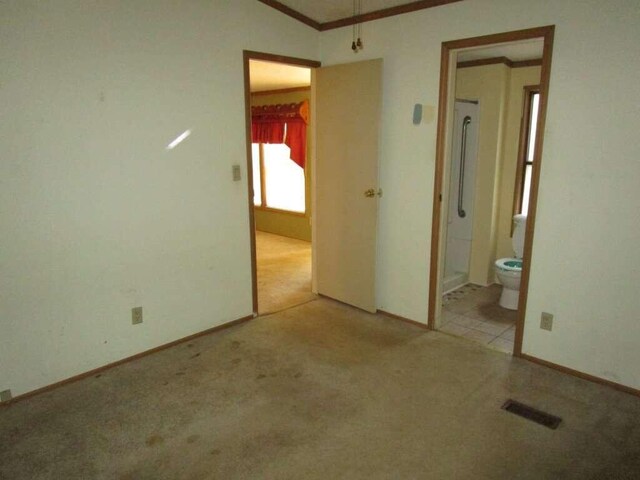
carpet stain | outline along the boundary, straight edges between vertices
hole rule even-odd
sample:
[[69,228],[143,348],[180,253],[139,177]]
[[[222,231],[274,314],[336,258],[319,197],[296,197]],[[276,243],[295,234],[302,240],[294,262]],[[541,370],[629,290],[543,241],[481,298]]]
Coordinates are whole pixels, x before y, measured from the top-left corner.
[[[640,479],[640,402],[626,394],[578,379],[565,380],[562,374],[470,345],[444,335],[429,334],[320,299],[304,307],[263,318],[201,339],[189,352],[173,347],[102,374],[112,388],[106,396],[100,382],[80,381],[0,409],[0,431],[7,437],[0,440],[0,478],[20,480],[83,478],[123,480],[281,478],[350,478],[447,479],[471,477],[481,480],[501,478],[542,479],[581,478]],[[545,407],[565,413],[573,424],[556,435],[545,435],[536,424],[513,426],[485,398],[502,398],[506,390],[512,395],[545,399]],[[394,348],[379,349],[380,330],[399,341]],[[511,461],[495,454],[504,450],[504,435],[510,438]],[[542,439],[550,455],[531,451],[531,443]],[[420,371],[416,366],[434,364],[447,357],[446,367]],[[233,351],[231,335],[242,335],[243,344]],[[446,456],[434,462],[424,452],[441,452]],[[200,351],[203,362],[184,362]],[[242,363],[232,367],[233,354],[242,355]],[[171,369],[186,378],[169,381]],[[523,471],[520,457],[526,460],[527,471]],[[374,334],[355,331],[356,326]],[[457,453],[462,447],[469,455]]]
[[238,365],[242,360],[241,358],[234,358],[231,363],[234,365]]
[[147,446],[155,446],[163,443],[164,442],[164,438],[162,436],[158,435],[153,435],[149,437],[148,437],[145,442]]
[[199,440],[200,436],[200,435],[195,434],[190,436],[187,439],[187,443],[192,444]]
[[197,353],[193,355],[189,358],[193,359],[198,357],[202,354],[201,353]]

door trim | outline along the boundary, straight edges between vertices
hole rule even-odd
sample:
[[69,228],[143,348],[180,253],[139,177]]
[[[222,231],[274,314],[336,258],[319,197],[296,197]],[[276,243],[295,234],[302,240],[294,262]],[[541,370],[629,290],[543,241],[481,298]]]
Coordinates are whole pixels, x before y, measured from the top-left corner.
[[251,101],[250,78],[250,60],[259,60],[313,68],[317,68],[321,66],[320,62],[313,60],[247,50],[243,50],[244,92],[245,90],[245,131],[247,179],[248,193],[248,201],[250,232],[251,266],[253,317],[258,315],[257,261],[256,250],[256,241],[255,224],[253,200],[253,171],[251,137]]
[[540,133],[536,139],[530,194],[529,213],[526,227],[519,304],[513,355],[518,357],[522,356],[522,344],[531,262],[532,249],[544,136],[549,87],[550,73],[555,25],[541,27],[442,42],[441,55],[439,103],[436,148],[436,155],[432,223],[429,282],[428,325],[429,329],[435,329],[437,300],[441,289],[441,282],[439,274],[441,249],[440,242],[441,237],[442,201],[444,171],[447,134],[447,123],[449,111],[449,92],[451,88],[451,54],[456,50],[472,47],[512,42],[537,38],[543,38],[543,52],[540,79],[540,102],[537,129]]

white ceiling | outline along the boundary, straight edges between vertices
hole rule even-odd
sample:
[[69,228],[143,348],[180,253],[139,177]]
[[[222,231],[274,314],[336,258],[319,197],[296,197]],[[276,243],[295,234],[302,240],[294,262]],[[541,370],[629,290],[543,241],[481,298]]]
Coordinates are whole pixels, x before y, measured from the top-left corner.
[[457,57],[458,62],[475,60],[499,57],[506,57],[513,61],[519,61],[537,59],[541,59],[543,51],[543,38],[530,40],[504,45],[484,47],[478,47],[460,52]]
[[[353,16],[353,0],[279,0],[279,2],[316,21],[322,23],[350,17]],[[413,2],[409,0],[360,0],[361,6],[361,13],[367,13],[391,7],[408,4]]]
[[309,68],[299,67],[277,63],[262,61],[250,60],[250,84],[251,92],[255,92],[300,87],[305,87],[310,85],[311,70]]

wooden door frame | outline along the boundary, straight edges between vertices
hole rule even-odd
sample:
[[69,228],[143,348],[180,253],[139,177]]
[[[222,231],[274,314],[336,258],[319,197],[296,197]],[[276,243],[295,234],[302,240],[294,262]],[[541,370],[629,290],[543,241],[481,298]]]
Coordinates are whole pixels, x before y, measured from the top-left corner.
[[253,172],[252,155],[251,132],[251,99],[250,76],[250,60],[258,60],[311,68],[318,68],[322,64],[318,61],[312,60],[267,53],[247,50],[243,50],[244,87],[245,93],[245,121],[247,173],[248,197],[248,201],[250,232],[251,266],[252,286],[252,292],[253,314],[254,317],[258,315],[257,259],[256,248],[256,235],[253,200]]
[[453,88],[451,74],[451,56],[454,51],[474,47],[513,42],[539,38],[543,38],[543,52],[540,79],[540,100],[536,139],[531,184],[529,207],[525,236],[522,273],[519,297],[519,304],[513,355],[518,357],[522,356],[522,343],[531,264],[531,260],[540,173],[542,157],[552,54],[555,25],[540,27],[443,42],[441,52],[439,103],[436,150],[436,158],[432,221],[429,300],[428,309],[428,328],[435,329],[437,301],[441,282],[439,272],[441,255],[442,203],[446,144],[448,137],[447,126],[449,111],[449,92]]

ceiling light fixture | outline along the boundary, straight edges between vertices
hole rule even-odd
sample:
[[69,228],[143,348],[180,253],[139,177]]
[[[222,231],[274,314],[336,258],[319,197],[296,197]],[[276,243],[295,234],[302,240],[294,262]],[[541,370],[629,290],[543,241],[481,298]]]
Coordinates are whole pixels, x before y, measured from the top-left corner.
[[[357,53],[358,51],[363,49],[363,44],[361,38],[361,23],[354,23],[352,31],[352,43],[351,48],[354,53]],[[362,0],[353,0],[353,18],[359,17],[362,13],[362,6],[361,4]]]

